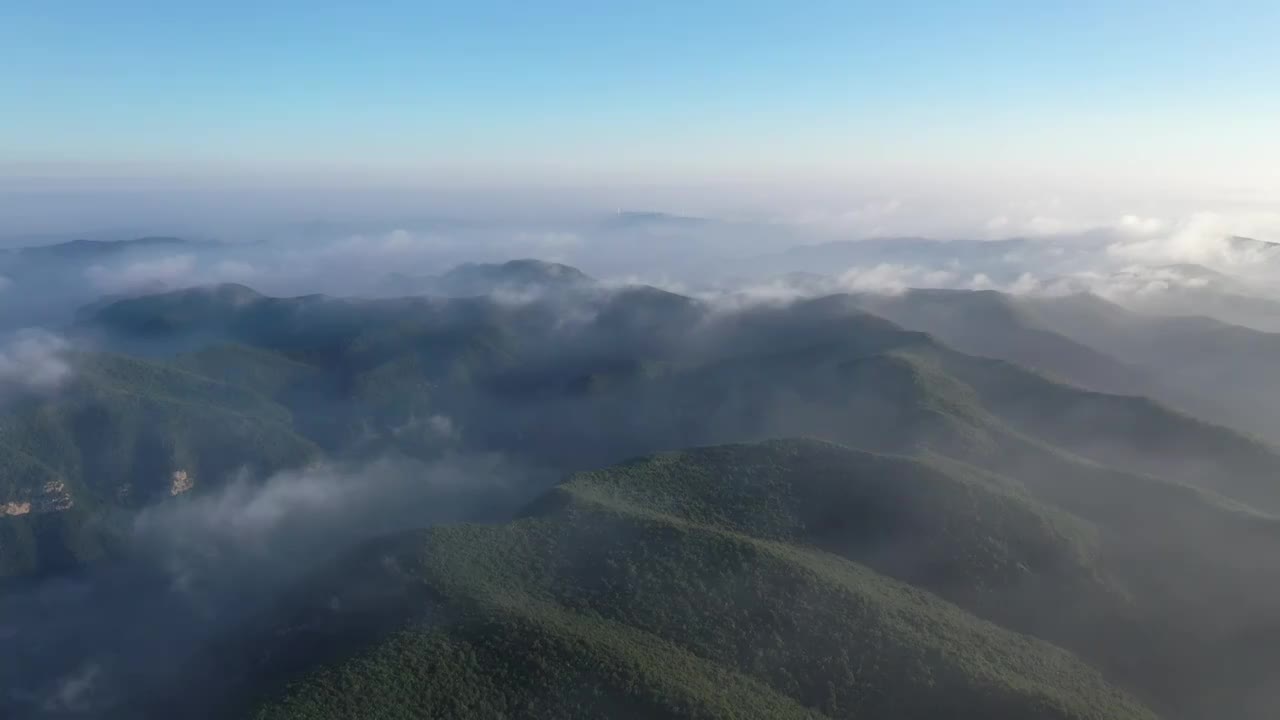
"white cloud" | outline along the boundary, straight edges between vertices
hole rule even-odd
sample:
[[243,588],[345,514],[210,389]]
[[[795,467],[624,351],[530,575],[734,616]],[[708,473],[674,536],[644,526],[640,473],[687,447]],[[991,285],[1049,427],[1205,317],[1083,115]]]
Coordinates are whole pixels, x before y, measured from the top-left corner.
[[92,708],[91,697],[103,669],[99,664],[90,662],[58,681],[56,690],[43,703],[43,711],[51,713],[83,713]]
[[428,427],[439,436],[449,438],[457,437],[458,432],[451,418],[446,416],[437,414],[432,416],[428,420]]
[[1081,225],[1062,218],[1038,215],[1030,218],[1025,222],[1023,234],[1038,236],[1042,236],[1062,234],[1070,231],[1083,229]]
[[409,435],[418,435],[438,441],[457,441],[461,436],[461,431],[450,417],[440,414],[434,414],[424,419],[417,417],[411,418],[403,424],[393,429],[392,433],[398,437]]
[[93,265],[85,271],[86,277],[95,288],[103,292],[114,293],[167,289],[192,284],[196,268],[196,258],[192,255],[177,255],[161,258],[136,261],[120,266]]
[[529,247],[551,251],[562,250],[579,247],[583,244],[583,237],[577,233],[557,231],[547,231],[545,232],[520,232],[515,234],[513,241],[517,247]]
[[978,290],[988,290],[995,289],[996,285],[986,273],[979,273],[974,275],[968,285],[969,289]]
[[256,267],[246,262],[235,260],[223,260],[212,267],[212,274],[216,282],[226,282],[230,281],[243,282],[254,278],[257,274]]
[[[1194,290],[1212,286],[1214,279],[1175,267],[1155,267],[1143,265],[1131,265],[1109,271],[1089,270],[1045,278],[1041,278],[1030,272],[1025,272],[1012,282],[1001,286],[993,284],[986,287],[1013,294],[1053,296],[1085,292],[1092,293],[1119,303],[1154,298],[1164,293],[1187,289]],[[975,285],[970,285],[974,289],[980,289]]]
[[982,230],[987,238],[994,239],[1013,237],[1033,237],[1038,238],[1081,233],[1097,226],[1086,219],[1044,214],[1014,215],[1002,214],[990,218],[984,223]]
[[[205,590],[220,592],[229,574],[251,570],[269,575],[289,571],[301,553],[312,561],[362,538],[403,528],[425,526],[440,520],[463,521],[478,507],[496,507],[504,502],[522,502],[525,496],[514,489],[524,479],[507,468],[498,456],[448,456],[425,464],[396,458],[380,460],[358,468],[321,465],[281,472],[260,483],[242,475],[215,489],[202,490],[199,477],[194,491],[169,501],[143,509],[134,519],[131,537],[135,547],[150,554],[168,571],[174,588],[195,593]],[[216,587],[204,586],[212,578]]]
[[1143,217],[1131,214],[1122,216],[1116,225],[1116,229],[1121,233],[1133,235],[1152,235],[1159,232],[1165,228],[1165,222],[1159,218],[1153,217]]
[[397,229],[381,235],[353,235],[330,244],[321,251],[322,255],[355,260],[359,262],[414,259],[424,259],[452,245],[448,238],[436,234],[412,232],[404,229]]
[[837,283],[843,289],[854,292],[899,293],[911,288],[927,288],[950,287],[956,282],[956,276],[953,271],[926,267],[891,264],[881,264],[871,267],[852,267],[838,276]]
[[1172,228],[1169,232],[1138,240],[1120,240],[1107,248],[1108,255],[1122,261],[1153,264],[1158,263],[1196,263],[1219,269],[1247,271],[1280,263],[1280,253],[1264,243],[1251,243],[1235,239],[1241,237],[1259,240],[1280,239],[1280,213],[1250,213],[1242,215],[1228,215],[1202,211],[1192,215]]
[[1040,280],[1033,274],[1029,272],[1024,272],[1007,288],[1007,292],[1015,294],[1027,294],[1035,292],[1039,290],[1041,286]]
[[57,389],[72,375],[72,369],[67,358],[69,343],[59,336],[40,329],[26,329],[18,332],[0,345],[0,396],[12,390],[46,392]]

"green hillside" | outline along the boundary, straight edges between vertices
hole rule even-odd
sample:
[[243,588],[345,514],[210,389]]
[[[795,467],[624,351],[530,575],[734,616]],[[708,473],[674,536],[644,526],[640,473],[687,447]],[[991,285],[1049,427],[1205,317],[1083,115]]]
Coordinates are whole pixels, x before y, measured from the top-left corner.
[[1280,625],[1280,614],[1265,601],[1280,591],[1280,520],[1246,513],[1184,488],[1073,461],[1040,458],[1029,470],[1004,478],[949,461],[918,461],[809,442],[768,442],[760,445],[716,447],[659,456],[579,477],[564,487],[725,529],[819,547],[936,594],[985,619],[1068,648],[1174,717],[1212,717],[1228,704],[1255,718],[1274,701],[1264,677],[1280,660],[1280,651],[1250,637],[1272,635]]
[[1280,338],[1202,318],[1167,318],[1141,315],[1093,297],[1017,297],[993,291],[939,290],[913,290],[896,295],[855,295],[859,306],[911,329],[927,332],[959,352],[1008,361],[1059,381],[1093,391],[1151,398],[1172,408],[1266,438],[1275,439],[1276,414],[1266,379],[1280,349]]
[[[367,546],[306,584],[280,611],[250,630],[247,644],[230,643],[211,661],[243,671],[228,697],[258,705],[258,717],[742,717],[975,718],[1144,718],[1153,716],[1071,655],[1040,641],[1011,633],[850,559],[871,560],[891,537],[912,538],[915,528],[934,527],[932,535],[910,539],[899,562],[934,564],[940,577],[995,590],[1023,575],[1082,575],[1091,551],[1088,529],[975,477],[955,479],[935,467],[808,442],[776,442],[667,455],[572,479],[533,505],[523,518],[504,526],[457,526],[401,535]],[[914,515],[914,523],[863,522],[878,504]],[[973,499],[955,514],[946,507],[967,494]],[[214,712],[244,710],[234,702]]]
[[576,268],[562,264],[532,259],[517,259],[500,264],[468,263],[458,266],[439,276],[415,276],[396,272],[383,279],[383,285],[388,291],[404,295],[431,294],[454,296],[469,296],[490,294],[495,292],[526,293],[557,291],[586,287],[594,283],[593,279]]
[[1203,317],[1172,317],[1140,314],[1091,295],[1076,295],[1059,298],[1020,298],[1018,306],[1038,323],[1141,368],[1167,388],[1181,388],[1185,394],[1196,393],[1206,401],[1186,406],[1198,415],[1244,429],[1274,441],[1280,439],[1280,396],[1273,381],[1275,367],[1280,360],[1280,334],[1260,331]]
[[889,319],[907,328],[928,332],[960,352],[1006,360],[1088,389],[1125,394],[1146,394],[1163,389],[1151,385],[1138,369],[1093,348],[1043,327],[1011,297],[994,291],[912,290],[901,294],[856,296],[859,304],[868,311]]

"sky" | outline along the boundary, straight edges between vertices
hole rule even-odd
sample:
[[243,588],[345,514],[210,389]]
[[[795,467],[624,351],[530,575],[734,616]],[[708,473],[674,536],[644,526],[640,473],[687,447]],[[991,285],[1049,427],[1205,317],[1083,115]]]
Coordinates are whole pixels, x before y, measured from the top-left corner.
[[358,188],[369,193],[417,187],[533,189],[728,186],[825,187],[843,184],[1016,188],[1032,183],[1081,189],[1201,194],[1266,202],[1280,185],[1280,44],[1280,3],[1117,0],[1110,2],[762,2],[754,0],[683,2],[242,2],[193,3],[11,0],[0,4],[0,195],[0,211],[22,209],[30,197],[69,199],[125,186],[141,193],[187,188]]

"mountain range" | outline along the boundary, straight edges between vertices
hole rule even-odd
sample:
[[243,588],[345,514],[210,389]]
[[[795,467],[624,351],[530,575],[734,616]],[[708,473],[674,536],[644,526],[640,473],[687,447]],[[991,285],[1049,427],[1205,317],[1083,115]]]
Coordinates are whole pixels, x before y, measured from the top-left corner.
[[[99,673],[120,688],[100,714],[121,716],[394,717],[442,716],[829,717],[1268,718],[1280,702],[1272,673],[1280,654],[1280,452],[1269,442],[1265,375],[1274,336],[1206,319],[1142,316],[1091,296],[1033,298],[964,291],[844,294],[735,308],[646,286],[608,287],[567,266],[524,261],[462,268],[429,281],[431,294],[383,299],[269,296],[242,285],[220,285],[103,301],[84,308],[68,332],[70,379],[55,391],[17,396],[0,410],[0,565],[12,593],[39,578],[72,576],[123,561],[130,518],[153,507],[194,507],[233,486],[323,462],[357,464],[390,457],[428,463],[491,455],[530,471],[515,492],[520,510],[487,522],[372,532],[353,547],[282,573],[283,592],[211,629],[189,653],[143,682],[106,662]],[[58,649],[1,625],[24,659],[10,670],[23,682]],[[0,708],[20,718],[34,703],[15,693]]]

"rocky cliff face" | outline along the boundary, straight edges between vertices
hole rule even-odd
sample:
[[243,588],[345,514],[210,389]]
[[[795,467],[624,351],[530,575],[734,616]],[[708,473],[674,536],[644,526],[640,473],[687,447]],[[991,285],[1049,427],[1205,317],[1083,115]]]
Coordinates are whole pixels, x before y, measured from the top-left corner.
[[194,486],[194,481],[187,471],[179,469],[173,472],[171,476],[169,494],[172,496],[177,496],[190,491]]

